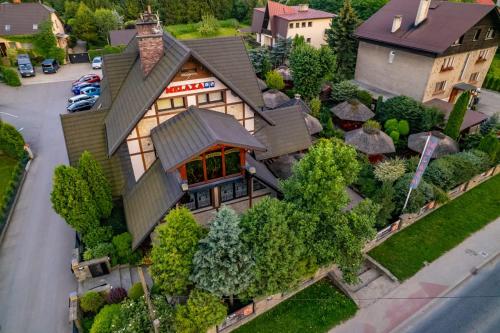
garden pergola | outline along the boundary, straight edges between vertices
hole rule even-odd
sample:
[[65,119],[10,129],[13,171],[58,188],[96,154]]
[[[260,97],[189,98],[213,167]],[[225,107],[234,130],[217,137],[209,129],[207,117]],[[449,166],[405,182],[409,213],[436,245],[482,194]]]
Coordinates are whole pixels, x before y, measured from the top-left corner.
[[434,131],[430,132],[424,132],[413,134],[408,137],[408,148],[418,153],[422,153],[427,139],[430,134],[435,137],[439,139],[438,143],[433,153],[432,158],[438,158],[447,155],[457,153],[459,152],[459,147],[457,142],[448,136],[438,131]]

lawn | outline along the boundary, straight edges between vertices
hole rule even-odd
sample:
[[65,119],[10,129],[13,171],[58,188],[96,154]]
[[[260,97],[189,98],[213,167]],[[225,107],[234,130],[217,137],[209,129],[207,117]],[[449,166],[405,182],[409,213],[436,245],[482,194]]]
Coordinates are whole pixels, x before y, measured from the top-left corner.
[[399,280],[405,280],[412,276],[424,267],[424,262],[430,263],[460,243],[469,236],[500,216],[500,175],[498,175],[438,209],[402,231],[393,236],[379,246],[370,251],[369,255],[391,271]]
[[274,333],[278,332],[297,333],[305,333],[309,332],[314,333],[325,332],[334,326],[352,317],[356,313],[357,308],[354,302],[339,291],[327,280],[327,279],[323,279],[311,286],[301,291],[285,301],[246,324],[235,330],[236,333]]
[[18,162],[16,160],[6,156],[0,155],[0,202],[3,202],[3,196],[7,187],[7,185],[11,179],[13,171],[16,166]]
[[197,31],[199,23],[190,23],[186,24],[170,25],[165,27],[168,32],[178,39],[182,40],[191,39],[208,38],[228,36],[239,36],[240,34],[237,30],[248,26],[240,24],[234,20],[226,20],[224,21],[219,21],[219,28],[216,34],[209,36],[203,36]]
[[488,74],[488,76],[491,76],[495,78],[499,78],[500,80],[500,53],[497,53],[494,58],[490,67]]

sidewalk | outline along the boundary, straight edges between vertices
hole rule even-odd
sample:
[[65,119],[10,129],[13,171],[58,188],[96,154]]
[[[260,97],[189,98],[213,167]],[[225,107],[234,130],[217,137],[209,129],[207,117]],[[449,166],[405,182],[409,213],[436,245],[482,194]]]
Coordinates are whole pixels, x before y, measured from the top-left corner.
[[500,252],[500,217],[445,254],[431,264],[403,283],[384,297],[366,308],[359,310],[354,318],[332,329],[329,333],[375,333],[390,332],[412,317],[416,313],[432,301],[432,297],[441,296],[445,294],[472,275],[471,271],[485,262],[490,260]]

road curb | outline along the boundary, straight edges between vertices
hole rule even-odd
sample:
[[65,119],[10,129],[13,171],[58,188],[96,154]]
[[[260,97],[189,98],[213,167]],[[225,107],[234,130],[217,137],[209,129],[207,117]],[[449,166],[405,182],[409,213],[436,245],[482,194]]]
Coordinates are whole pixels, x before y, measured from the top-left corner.
[[1,233],[0,234],[0,244],[2,244],[4,238],[11,221],[14,211],[20,196],[26,179],[33,160],[34,159],[30,159],[26,164],[24,173],[19,184],[19,186],[17,192],[15,196],[8,215],[7,216],[6,221]]
[[[483,268],[495,260],[500,256],[500,251],[498,251],[484,261],[478,265],[474,267],[463,277],[444,291],[435,297],[443,297],[462,285],[479,272]],[[416,316],[421,314],[425,312],[430,308],[435,305],[436,299],[434,299],[428,303],[414,313],[394,328],[388,331],[388,333],[395,333],[399,332],[411,321],[416,318]]]

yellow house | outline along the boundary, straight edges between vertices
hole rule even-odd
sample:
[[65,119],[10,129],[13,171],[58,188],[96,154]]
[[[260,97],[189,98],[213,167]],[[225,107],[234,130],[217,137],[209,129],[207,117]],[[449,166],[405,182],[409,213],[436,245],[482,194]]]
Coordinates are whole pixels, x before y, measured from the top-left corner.
[[334,14],[309,8],[308,4],[304,4],[297,6],[288,6],[269,0],[265,8],[254,8],[252,21],[251,32],[256,34],[256,41],[263,46],[273,47],[278,38],[292,38],[296,36],[303,36],[305,41],[314,47],[318,48],[326,44],[326,30],[329,29],[331,21],[335,16]]

